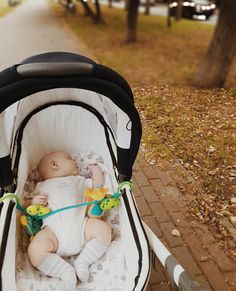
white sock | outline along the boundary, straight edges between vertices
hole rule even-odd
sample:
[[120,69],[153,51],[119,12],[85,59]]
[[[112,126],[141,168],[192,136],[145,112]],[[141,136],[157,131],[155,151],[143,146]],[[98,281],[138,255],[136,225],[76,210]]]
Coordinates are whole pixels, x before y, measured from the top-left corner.
[[41,263],[38,267],[39,270],[46,275],[59,278],[64,282],[66,290],[70,291],[75,290],[77,282],[76,274],[75,271],[74,267],[61,258],[59,255],[53,253],[49,253],[47,256]]
[[74,263],[77,273],[78,278],[83,282],[87,282],[89,278],[89,266],[96,261],[101,257],[102,257],[106,250],[107,250],[108,246],[103,245],[102,243],[95,239],[91,239],[93,240],[88,241],[84,248],[77,258],[76,259]]

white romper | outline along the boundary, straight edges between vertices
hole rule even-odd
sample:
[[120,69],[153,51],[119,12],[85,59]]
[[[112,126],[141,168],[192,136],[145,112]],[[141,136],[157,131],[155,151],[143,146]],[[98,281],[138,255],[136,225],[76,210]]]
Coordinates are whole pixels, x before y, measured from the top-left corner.
[[[58,246],[57,253],[61,256],[69,256],[77,254],[81,251],[84,243],[84,230],[86,219],[86,207],[82,206],[57,213],[43,220],[43,224],[42,228],[49,226],[54,232],[58,240]],[[38,183],[35,192],[38,193],[47,195],[48,201],[48,207],[53,211],[60,208],[76,204],[85,203],[85,198],[84,193],[87,188],[92,186],[91,179],[86,179],[80,176],[68,176],[66,177],[61,177],[49,179],[42,182]]]

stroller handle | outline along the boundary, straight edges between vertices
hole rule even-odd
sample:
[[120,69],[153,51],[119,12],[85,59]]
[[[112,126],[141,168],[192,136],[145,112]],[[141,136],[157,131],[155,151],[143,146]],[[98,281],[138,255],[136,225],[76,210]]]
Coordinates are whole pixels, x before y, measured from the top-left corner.
[[23,77],[47,76],[57,76],[82,75],[87,75],[93,72],[93,64],[80,62],[65,62],[49,63],[45,62],[43,63],[33,63],[18,65],[16,69],[17,73]]

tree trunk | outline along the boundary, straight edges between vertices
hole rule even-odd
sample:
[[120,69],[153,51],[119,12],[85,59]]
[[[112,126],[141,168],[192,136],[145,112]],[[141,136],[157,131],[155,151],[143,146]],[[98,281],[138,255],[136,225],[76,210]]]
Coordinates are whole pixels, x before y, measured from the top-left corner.
[[167,17],[167,27],[170,28],[171,28],[171,15],[169,5],[171,2],[171,0],[168,1]]
[[146,15],[150,15],[150,8],[151,4],[150,0],[146,0],[145,5],[145,9],[144,14]]
[[100,23],[104,24],[103,18],[102,16],[101,9],[100,5],[99,0],[95,0],[96,15],[96,23]]
[[176,11],[175,20],[177,21],[181,20],[182,16],[182,4],[183,0],[177,0],[177,4]]
[[88,3],[82,0],[79,0],[83,7],[86,15],[90,16],[95,23],[96,21],[96,16],[88,4]]
[[128,6],[127,17],[127,32],[126,41],[127,43],[136,42],[137,38],[137,26],[138,14],[139,0],[129,0]]
[[236,52],[236,0],[225,0],[221,2],[220,10],[219,19],[214,32],[213,37],[207,52],[202,62],[194,80],[193,84],[198,87],[206,87],[210,88],[217,87],[222,87],[225,82]]
[[112,5],[112,0],[108,0],[108,7],[110,8],[114,7]]

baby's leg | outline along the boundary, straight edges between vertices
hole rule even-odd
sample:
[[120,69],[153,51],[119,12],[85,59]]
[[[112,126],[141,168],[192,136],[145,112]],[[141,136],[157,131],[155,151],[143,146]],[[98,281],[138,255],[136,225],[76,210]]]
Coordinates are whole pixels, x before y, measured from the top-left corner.
[[46,227],[37,233],[33,240],[31,242],[29,246],[28,251],[29,258],[33,266],[37,268],[43,273],[50,276],[55,277],[62,279],[65,285],[66,290],[74,290],[76,286],[77,281],[76,277],[75,270],[70,264],[63,260],[60,256],[55,253],[58,246],[58,242],[55,234],[50,228]]
[[89,275],[89,266],[103,256],[109,245],[111,241],[111,228],[108,224],[101,220],[94,218],[89,218],[86,223],[85,228],[85,238],[87,242],[84,248],[75,261],[74,265],[75,265],[77,271],[77,275],[79,279],[83,282],[88,281]]

